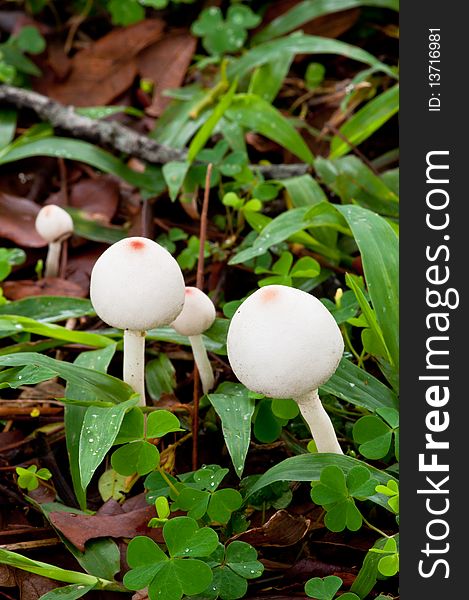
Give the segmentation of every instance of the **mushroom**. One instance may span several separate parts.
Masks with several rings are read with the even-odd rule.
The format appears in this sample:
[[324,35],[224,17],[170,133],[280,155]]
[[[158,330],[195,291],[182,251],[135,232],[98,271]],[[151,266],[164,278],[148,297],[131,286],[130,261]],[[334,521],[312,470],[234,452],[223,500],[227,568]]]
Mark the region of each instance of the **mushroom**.
[[109,247],[97,260],[91,273],[90,298],[97,315],[106,323],[113,327],[124,329],[124,357],[123,378],[140,396],[140,405],[145,406],[145,382],[144,375],[145,335],[147,330],[163,325],[168,325],[178,316],[184,304],[184,279],[178,264],[168,251],[152,240],[140,237],[132,237],[123,239]]
[[209,329],[215,320],[216,314],[215,306],[208,296],[198,288],[189,286],[185,288],[185,300],[183,309],[177,318],[171,325],[179,334],[188,336],[192,349],[195,362],[199,372],[204,394],[207,394],[214,385],[214,374],[203,342],[202,333]]
[[45,268],[45,277],[57,277],[59,270],[59,264],[62,242],[73,234],[73,222],[71,217],[67,212],[57,205],[50,204],[41,208],[36,217],[35,226],[37,232],[49,245]]
[[319,452],[329,452],[342,454],[331,420],[323,407],[318,394],[318,387],[326,382],[335,371],[341,358],[344,346],[340,330],[332,316],[322,303],[313,296],[298,289],[280,285],[271,285],[260,288],[242,303],[233,317],[228,332],[227,343],[228,357],[235,375],[249,389],[272,398],[293,398],[298,404],[302,415],[309,427]]

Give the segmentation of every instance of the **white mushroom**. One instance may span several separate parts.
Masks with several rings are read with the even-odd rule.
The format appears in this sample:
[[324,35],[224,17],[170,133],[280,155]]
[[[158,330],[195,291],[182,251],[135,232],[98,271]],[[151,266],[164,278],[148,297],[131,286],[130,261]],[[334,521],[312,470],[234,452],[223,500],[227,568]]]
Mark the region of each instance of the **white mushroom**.
[[59,265],[62,242],[70,236],[73,232],[73,222],[71,216],[59,206],[51,204],[45,206],[38,212],[35,223],[36,230],[41,237],[49,244],[45,268],[45,277],[57,277],[59,270]]
[[140,237],[130,237],[122,240],[109,247],[99,258],[95,264],[91,274],[90,297],[94,308],[99,317],[109,325],[124,330],[124,379],[140,396],[140,404],[145,405],[144,360],[145,354],[145,332],[158,326],[170,324],[180,313],[184,304],[184,281],[182,273],[176,261],[167,250],[152,240]]
[[204,394],[207,394],[214,385],[214,374],[203,342],[202,333],[209,329],[215,320],[216,314],[215,306],[208,296],[198,288],[189,286],[185,288],[185,300],[183,309],[177,318],[171,325],[179,334],[188,336],[193,352],[195,362],[199,372]]
[[274,398],[293,398],[298,404],[302,415],[309,426],[319,452],[342,453],[331,421],[323,407],[318,394],[318,387],[326,382],[335,371],[342,356],[344,345],[340,331],[333,317],[321,302],[313,296],[298,289],[280,285],[271,285],[259,289],[242,303],[232,319],[228,332],[227,345],[229,361],[236,376],[250,390]]

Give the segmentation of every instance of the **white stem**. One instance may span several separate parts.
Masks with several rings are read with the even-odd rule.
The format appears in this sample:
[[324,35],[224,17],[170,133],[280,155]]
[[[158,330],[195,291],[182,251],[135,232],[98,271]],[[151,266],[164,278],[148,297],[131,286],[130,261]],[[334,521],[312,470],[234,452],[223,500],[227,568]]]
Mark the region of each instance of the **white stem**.
[[125,329],[123,338],[124,342],[123,375],[124,381],[131,386],[134,391],[140,395],[140,399],[139,406],[146,406],[145,397],[145,331],[126,330]]
[[213,388],[214,382],[214,377],[213,370],[207,355],[206,349],[204,345],[202,335],[196,335],[188,337],[193,351],[194,359],[198,369],[204,394],[206,394]]
[[52,242],[49,244],[45,267],[45,277],[57,277],[59,272],[59,265],[61,250],[61,246],[62,242]]
[[302,396],[295,399],[299,406],[301,414],[308,425],[310,429],[318,450],[318,452],[328,452],[332,453],[343,454],[342,450],[338,442],[334,428],[330,419],[322,404],[318,394],[318,390],[314,390]]

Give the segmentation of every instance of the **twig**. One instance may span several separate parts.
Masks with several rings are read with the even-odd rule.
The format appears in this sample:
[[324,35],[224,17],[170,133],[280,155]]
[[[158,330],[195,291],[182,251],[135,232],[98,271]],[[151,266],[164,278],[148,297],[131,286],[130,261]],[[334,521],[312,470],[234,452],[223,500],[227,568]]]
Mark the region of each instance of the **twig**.
[[[6,85],[0,85],[0,104],[8,104],[20,108],[26,108],[32,110],[42,119],[49,122],[54,127],[69,133],[73,136],[123,153],[156,164],[165,164],[171,161],[184,161],[187,155],[187,151],[172,148],[162,145],[147,136],[139,134],[115,121],[101,120],[95,120],[76,113],[73,106],[66,106],[45,96],[29,90]],[[256,165],[250,165],[267,179],[281,179],[301,175],[307,173],[310,165],[300,164]]]

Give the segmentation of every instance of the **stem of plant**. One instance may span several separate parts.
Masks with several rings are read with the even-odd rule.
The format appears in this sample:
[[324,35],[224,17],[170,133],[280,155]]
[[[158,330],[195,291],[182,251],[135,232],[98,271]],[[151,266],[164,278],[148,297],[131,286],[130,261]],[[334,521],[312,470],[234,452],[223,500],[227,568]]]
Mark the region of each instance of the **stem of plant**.
[[383,537],[388,539],[393,536],[390,536],[388,535],[378,528],[374,526],[362,515],[363,522],[371,529],[378,533],[379,534]]
[[173,492],[178,496],[179,495],[179,491],[177,489],[171,481],[167,476],[166,472],[159,466],[157,467],[158,471],[164,480],[168,485]]
[[193,336],[189,336],[189,340],[191,344],[195,363],[197,367],[202,385],[203,393],[206,394],[213,388],[214,382],[214,376],[212,367],[207,355],[207,352],[201,334]]
[[59,266],[62,242],[52,242],[49,244],[45,267],[45,277],[57,277],[59,270]]
[[[196,287],[203,290],[204,284],[204,272],[205,246],[207,227],[208,211],[210,191],[210,184],[213,164],[209,163],[207,167],[205,182],[205,190],[201,214],[199,244],[199,251],[196,280]],[[192,467],[195,471],[198,467],[198,433],[199,421],[198,417],[199,407],[199,373],[197,359],[194,351],[195,366],[194,373],[193,404],[192,433],[193,438],[192,457]],[[205,347],[204,347],[205,356],[207,360]]]
[[325,410],[319,397],[318,390],[313,390],[300,397],[295,399],[300,409],[301,414],[308,425],[319,452],[327,452],[339,454],[344,454],[338,442],[335,431],[329,416]]
[[140,395],[139,406],[145,406],[145,380],[144,373],[145,351],[145,331],[135,331],[126,329],[123,336],[124,344],[124,354],[123,377],[124,381],[131,386],[134,391]]

